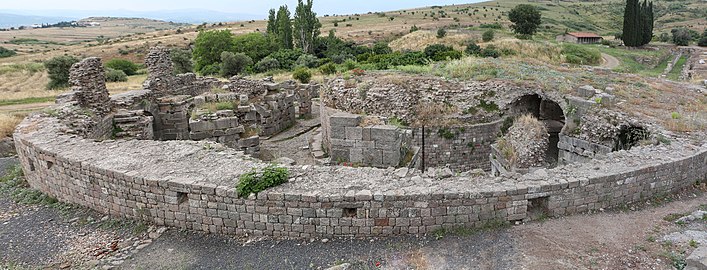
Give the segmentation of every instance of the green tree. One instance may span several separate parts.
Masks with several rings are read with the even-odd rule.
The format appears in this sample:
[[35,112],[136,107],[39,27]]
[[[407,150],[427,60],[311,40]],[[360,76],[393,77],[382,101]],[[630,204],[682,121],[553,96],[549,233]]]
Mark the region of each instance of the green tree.
[[224,51],[221,55],[221,59],[222,65],[220,70],[220,74],[224,77],[230,77],[241,73],[249,66],[253,64],[252,59],[243,53],[235,53]]
[[701,37],[698,42],[698,46],[707,47],[707,29],[705,29]]
[[692,36],[690,32],[687,28],[682,27],[680,28],[673,29],[671,30],[672,34],[672,39],[674,44],[681,46],[687,46],[692,39]]
[[488,42],[494,39],[495,34],[494,30],[490,29],[486,31],[482,34],[482,39],[484,42]]
[[69,86],[69,78],[70,70],[71,66],[80,60],[72,56],[68,56],[58,56],[51,59],[45,62],[44,65],[46,67],[49,77],[50,81],[47,86],[48,89],[57,89],[67,87]]
[[112,69],[116,70],[120,70],[124,72],[127,76],[130,76],[135,75],[139,67],[138,65],[128,60],[115,58],[116,59],[112,59],[105,63],[105,66]]
[[446,30],[443,28],[439,28],[441,29],[438,29],[436,37],[439,38],[444,38],[447,34]]
[[277,22],[277,38],[278,44],[281,49],[293,49],[293,38],[292,25],[289,11],[286,5],[280,7],[277,13],[276,24]]
[[180,74],[189,73],[193,72],[193,63],[191,57],[191,51],[187,50],[175,48],[170,51],[170,57],[172,61],[174,69],[174,74]]
[[314,43],[316,39],[320,34],[321,23],[319,21],[316,15],[312,10],[313,0],[307,0],[306,5],[302,0],[298,0],[298,4],[294,16],[294,33],[296,36],[297,47],[306,53],[314,53]]
[[219,64],[221,60],[221,54],[226,51],[234,51],[234,41],[232,33],[227,30],[213,30],[211,31],[202,31],[196,36],[193,53],[193,58],[195,61],[195,69],[202,74],[205,74],[203,69],[207,66]]
[[110,68],[106,68],[105,73],[105,77],[107,82],[124,82],[128,81],[127,75],[122,70],[118,70]]
[[234,52],[239,52],[244,53],[250,57],[251,57],[254,62],[258,62],[273,52],[277,50],[276,45],[266,35],[259,33],[250,33],[248,34],[241,35],[234,37]]
[[276,10],[274,9],[270,9],[269,11],[269,15],[268,19],[267,26],[266,30],[267,34],[272,34],[276,35],[277,33],[277,23]]
[[538,28],[541,23],[541,13],[538,8],[532,5],[526,4],[519,4],[512,9],[509,13],[509,20],[514,23],[511,27],[516,34],[525,35],[532,35],[536,33]]
[[638,47],[647,44],[652,40],[654,23],[653,5],[645,0],[642,5],[638,0],[627,0],[624,13],[623,30],[621,37],[625,45],[631,47]]

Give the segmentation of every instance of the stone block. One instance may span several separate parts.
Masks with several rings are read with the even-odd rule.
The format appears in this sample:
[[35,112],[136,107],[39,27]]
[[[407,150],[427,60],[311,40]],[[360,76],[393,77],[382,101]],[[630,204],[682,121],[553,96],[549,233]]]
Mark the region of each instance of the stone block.
[[362,140],[362,130],[364,130],[360,127],[345,127],[345,138],[348,140]]
[[371,149],[363,149],[363,163],[368,165],[377,166],[382,166],[382,152],[381,150]]
[[357,148],[353,148],[349,150],[349,161],[355,163],[362,163],[363,161],[363,149]]
[[400,139],[400,133],[398,132],[398,128],[388,125],[377,125],[372,127],[370,131],[371,133],[371,140],[378,142],[381,141],[395,141]]
[[357,127],[360,123],[361,119],[360,115],[351,114],[347,113],[337,113],[331,116],[330,117],[330,125],[332,126],[351,127]]
[[383,150],[382,153],[382,165],[385,166],[392,166],[394,167],[399,165],[400,163],[400,151],[389,151]]
[[593,96],[597,93],[596,89],[590,85],[586,85],[579,87],[576,91],[578,95],[582,97],[589,98]]
[[330,155],[332,161],[335,162],[344,161],[348,161],[349,156],[350,158],[349,149],[335,148],[332,147]]

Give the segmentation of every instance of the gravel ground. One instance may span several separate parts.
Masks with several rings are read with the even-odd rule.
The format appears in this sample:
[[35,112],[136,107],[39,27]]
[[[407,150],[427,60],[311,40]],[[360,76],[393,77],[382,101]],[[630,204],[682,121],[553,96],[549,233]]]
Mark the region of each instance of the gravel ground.
[[437,240],[434,236],[422,237],[401,237],[382,239],[334,239],[288,240],[280,241],[270,240],[247,243],[228,237],[186,232],[169,232],[163,235],[148,248],[123,264],[124,269],[323,269],[343,262],[352,263],[354,269],[515,269],[515,245],[507,230],[496,230],[468,236],[444,236]]

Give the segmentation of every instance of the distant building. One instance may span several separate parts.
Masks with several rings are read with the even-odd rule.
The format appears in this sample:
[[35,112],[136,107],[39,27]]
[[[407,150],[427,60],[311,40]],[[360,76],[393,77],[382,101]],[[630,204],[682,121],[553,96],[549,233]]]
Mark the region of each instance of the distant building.
[[593,33],[577,32],[569,32],[571,33],[566,33],[562,35],[557,36],[556,39],[559,42],[568,42],[580,44],[591,44],[600,43],[603,38],[598,35]]
[[40,24],[34,24],[30,26],[32,27],[30,28],[36,28],[34,29],[38,28],[42,28],[44,26]]
[[79,27],[80,26],[87,27],[96,27],[102,25],[98,22],[92,22],[80,21],[82,22],[78,22]]

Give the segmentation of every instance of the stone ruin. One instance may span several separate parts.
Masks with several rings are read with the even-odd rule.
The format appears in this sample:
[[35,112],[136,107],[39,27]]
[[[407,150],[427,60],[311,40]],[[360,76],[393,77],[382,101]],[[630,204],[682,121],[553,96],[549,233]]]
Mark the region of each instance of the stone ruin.
[[[674,136],[671,144],[658,144],[661,128],[627,116],[616,109],[611,88],[601,90],[586,86],[565,94],[500,80],[462,81],[384,72],[353,78],[336,78],[321,86],[234,77],[227,82],[189,74],[173,75],[166,49],[154,47],[145,59],[149,74],[143,89],[108,97],[100,59],[90,57],[72,66],[72,93],[61,96],[53,109],[27,117],[17,128],[13,138],[29,185],[62,201],[83,205],[109,215],[147,221],[162,225],[222,234],[304,238],[322,236],[382,236],[426,233],[459,227],[481,227],[491,222],[511,222],[588,212],[675,192],[707,178],[707,142]],[[291,173],[288,182],[242,199],[235,189],[240,175],[268,165],[257,159],[261,140],[277,134],[304,118],[312,117],[313,99],[319,97],[320,134],[308,148],[322,165],[281,165]],[[504,138],[516,156],[505,155],[499,137]],[[534,132],[528,132],[525,118],[533,119]]]

